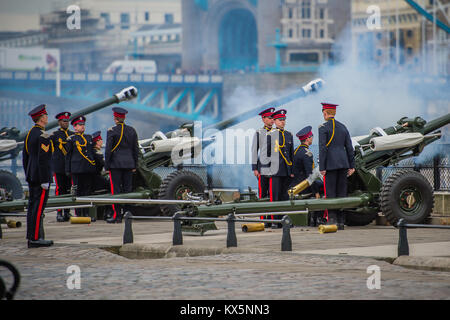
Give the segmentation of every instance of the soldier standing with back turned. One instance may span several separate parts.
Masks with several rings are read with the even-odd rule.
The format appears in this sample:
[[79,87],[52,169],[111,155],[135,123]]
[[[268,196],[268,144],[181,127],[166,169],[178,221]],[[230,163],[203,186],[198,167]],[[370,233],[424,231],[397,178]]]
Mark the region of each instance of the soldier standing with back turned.
[[[319,126],[319,169],[324,178],[324,190],[326,198],[347,197],[347,177],[354,173],[354,152],[349,133],[345,125],[334,119],[335,118],[337,104],[322,103],[322,111],[325,122]],[[325,212],[328,224],[337,224],[339,231],[344,229],[345,218],[341,212],[334,210],[330,210]]]
[[[54,149],[52,157],[52,170],[55,183],[56,184],[55,195],[64,195],[70,193],[71,183],[70,177],[66,175],[65,164],[65,158],[67,154],[66,147],[68,137],[75,133],[68,129],[69,125],[70,112],[61,112],[54,117],[59,120],[58,121],[60,128],[52,133],[50,137],[53,143]],[[70,209],[65,209],[63,214],[60,208],[57,212],[57,221],[60,222],[68,221],[70,218]]]
[[[137,133],[134,128],[125,124],[125,116],[129,111],[119,107],[113,107],[113,111],[115,126],[108,129],[107,134],[107,138],[105,150],[105,170],[109,171],[111,188],[111,194],[128,193],[132,191],[132,184],[133,174],[136,170],[138,162],[139,149]],[[113,204],[113,217],[107,220],[108,223],[120,223],[122,220],[121,206]]]
[[49,135],[45,133],[45,127],[48,122],[48,116],[44,105],[40,105],[32,110],[29,114],[35,123],[28,133],[24,142],[23,157],[23,166],[29,190],[29,197],[27,215],[27,230],[28,248],[41,247],[54,245],[52,240],[45,240],[43,221],[44,214],[43,213],[48,199],[50,183],[52,182],[51,175],[51,166],[52,144]]

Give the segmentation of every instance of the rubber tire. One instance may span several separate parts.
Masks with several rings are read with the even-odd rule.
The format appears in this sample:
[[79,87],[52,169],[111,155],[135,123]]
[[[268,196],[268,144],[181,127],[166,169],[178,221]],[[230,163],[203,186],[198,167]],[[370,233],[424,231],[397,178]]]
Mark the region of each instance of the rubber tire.
[[23,192],[22,185],[18,178],[10,172],[4,170],[0,170],[0,188],[3,188],[10,192],[12,191],[13,200],[14,199],[22,199],[23,197]]
[[[183,170],[179,170],[170,174],[165,178],[161,184],[159,191],[158,198],[160,199],[171,200],[175,199],[175,193],[177,189],[180,185],[187,185],[191,187],[193,193],[203,193],[205,189],[205,186],[202,179],[196,174],[190,171]],[[180,206],[176,205],[160,205],[161,212],[163,216],[171,216],[180,210]]]
[[[416,224],[423,223],[430,215],[434,206],[434,195],[432,186],[424,176],[416,171],[404,170],[399,170],[399,171],[391,175],[384,183],[381,189],[380,198],[381,209],[386,218],[391,224],[395,226],[400,218],[404,218],[407,223]],[[422,199],[422,203],[418,210],[419,212],[413,216],[404,214],[399,204],[399,198],[401,190],[408,186],[414,186],[419,189]]]
[[377,217],[378,213],[374,212],[374,213],[363,214],[345,211],[345,224],[348,226],[364,226],[369,224]]

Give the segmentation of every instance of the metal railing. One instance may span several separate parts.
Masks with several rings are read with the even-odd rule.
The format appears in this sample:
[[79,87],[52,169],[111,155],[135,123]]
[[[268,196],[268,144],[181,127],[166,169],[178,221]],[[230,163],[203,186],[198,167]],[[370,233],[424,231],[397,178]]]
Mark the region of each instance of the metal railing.
[[132,220],[150,220],[173,221],[174,227],[172,242],[173,245],[182,245],[183,241],[181,221],[226,221],[228,228],[226,243],[227,248],[232,247],[237,247],[237,239],[235,229],[235,222],[241,222],[243,223],[252,222],[282,223],[282,230],[281,251],[292,251],[292,242],[290,234],[290,228],[291,222],[290,218],[286,215],[280,220],[262,219],[237,219],[233,213],[228,214],[227,218],[197,217],[193,217],[181,216],[182,212],[183,211],[175,213],[172,217],[164,216],[134,216],[128,211],[124,216],[125,223],[123,239],[123,244],[133,243],[134,239],[132,227]]
[[438,225],[413,224],[408,224],[404,219],[400,219],[397,224],[397,228],[399,229],[398,254],[398,256],[404,255],[409,256],[409,246],[407,236],[407,228],[420,228],[443,229],[450,229],[450,226]]

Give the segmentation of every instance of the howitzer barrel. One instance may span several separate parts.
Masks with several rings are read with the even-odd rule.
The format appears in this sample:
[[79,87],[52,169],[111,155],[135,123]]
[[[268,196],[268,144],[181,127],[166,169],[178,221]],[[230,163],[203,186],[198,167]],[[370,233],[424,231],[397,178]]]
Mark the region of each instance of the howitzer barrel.
[[423,134],[427,134],[432,132],[450,123],[450,113],[447,114],[436,119],[430,121],[426,123],[423,129]]
[[[134,87],[129,87],[124,89],[118,93],[107,99],[95,104],[74,112],[71,115],[70,119],[73,119],[82,115],[86,115],[106,107],[111,105],[117,103],[135,98],[137,95],[137,89]],[[49,122],[46,127],[46,130],[50,130],[58,127],[58,120],[54,120]],[[22,141],[26,138],[27,132],[23,132],[18,136],[18,141]]]
[[209,216],[213,217],[225,215],[233,212],[237,214],[246,213],[263,213],[278,212],[282,211],[286,212],[303,210],[318,211],[328,209],[345,209],[361,207],[367,204],[370,198],[368,194],[362,194],[364,195],[343,198],[323,199],[315,199],[271,202],[264,201],[240,203],[234,203],[206,206],[198,206],[196,209],[199,216]]
[[231,118],[209,126],[203,130],[212,129],[223,130],[236,124],[242,121],[242,119],[247,119],[255,116],[255,111],[260,110],[260,111],[271,107],[275,108],[286,104],[299,98],[304,97],[310,93],[315,92],[323,86],[324,82],[322,79],[315,79],[304,86],[300,89],[286,96],[279,98],[247,111],[240,114]]

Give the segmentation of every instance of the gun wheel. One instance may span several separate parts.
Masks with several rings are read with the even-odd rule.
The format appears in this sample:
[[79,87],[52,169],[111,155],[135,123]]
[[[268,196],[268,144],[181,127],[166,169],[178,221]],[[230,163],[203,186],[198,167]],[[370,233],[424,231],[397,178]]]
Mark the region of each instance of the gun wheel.
[[4,170],[0,170],[0,188],[6,189],[7,191],[12,193],[13,200],[14,199],[22,199],[23,197],[23,191],[21,182],[19,181],[17,177],[10,172]]
[[[158,199],[175,200],[184,200],[185,195],[190,192],[195,193],[203,193],[205,189],[205,186],[202,179],[196,174],[190,171],[183,170],[179,170],[170,174],[165,178],[161,184],[159,191]],[[161,211],[163,216],[171,216],[181,209],[180,205],[160,205]]]
[[432,212],[434,205],[434,199],[433,188],[426,178],[418,172],[405,170],[400,170],[389,177],[385,182],[382,187],[380,195],[381,209],[386,218],[392,225],[396,225],[399,219],[403,218],[409,223],[422,223]]

